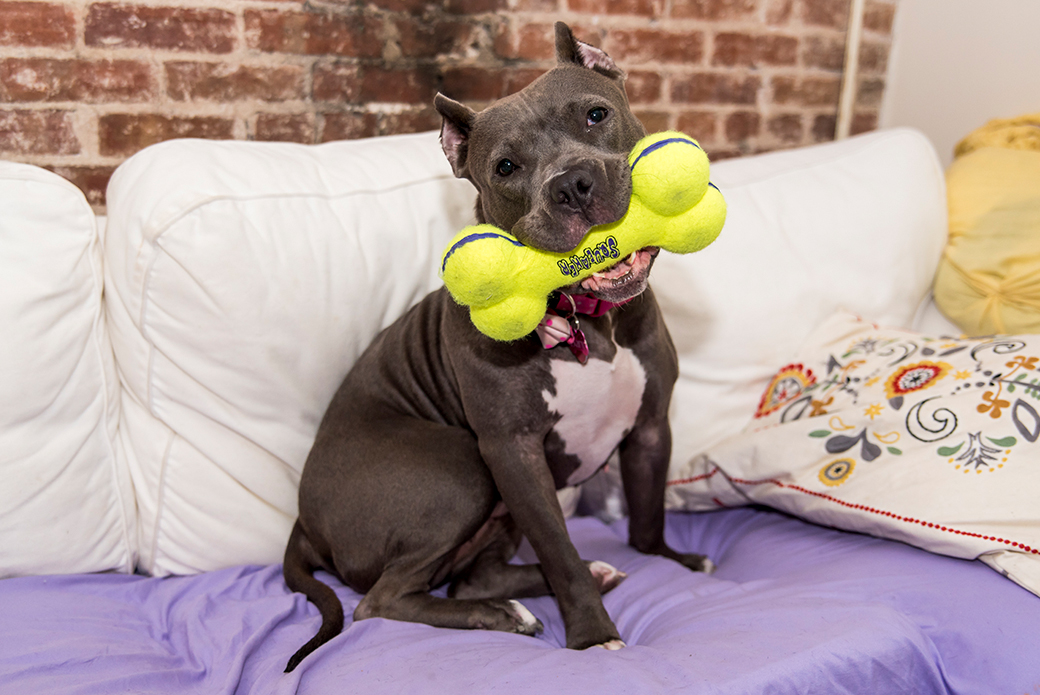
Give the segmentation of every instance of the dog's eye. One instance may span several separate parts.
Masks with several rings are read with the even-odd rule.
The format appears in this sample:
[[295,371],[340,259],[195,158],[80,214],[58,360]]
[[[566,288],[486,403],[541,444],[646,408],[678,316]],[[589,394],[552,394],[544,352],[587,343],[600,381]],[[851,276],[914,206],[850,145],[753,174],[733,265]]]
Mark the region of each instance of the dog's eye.
[[510,159],[503,159],[497,164],[496,171],[499,175],[505,177],[511,175],[518,168]]
[[607,116],[607,110],[601,107],[597,107],[590,110],[587,114],[587,125],[590,127],[604,120]]

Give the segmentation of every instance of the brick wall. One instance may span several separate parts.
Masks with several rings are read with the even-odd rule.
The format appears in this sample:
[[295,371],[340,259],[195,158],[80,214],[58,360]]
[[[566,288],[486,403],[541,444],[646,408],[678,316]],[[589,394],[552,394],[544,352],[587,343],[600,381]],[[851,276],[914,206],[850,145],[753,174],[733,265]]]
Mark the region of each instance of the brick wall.
[[[0,0],[0,157],[43,165],[76,182],[99,209],[104,204],[104,188],[115,166],[142,147],[174,137],[271,140],[311,143],[437,128],[440,122],[429,103],[437,89],[477,107],[523,86],[553,64],[552,23],[559,18],[570,23],[578,37],[607,50],[628,73],[632,105],[650,130],[677,128],[699,138],[715,158],[828,141],[835,127],[849,0],[343,0],[139,0],[128,2],[81,0]],[[868,0],[854,133],[876,127],[896,0]]]

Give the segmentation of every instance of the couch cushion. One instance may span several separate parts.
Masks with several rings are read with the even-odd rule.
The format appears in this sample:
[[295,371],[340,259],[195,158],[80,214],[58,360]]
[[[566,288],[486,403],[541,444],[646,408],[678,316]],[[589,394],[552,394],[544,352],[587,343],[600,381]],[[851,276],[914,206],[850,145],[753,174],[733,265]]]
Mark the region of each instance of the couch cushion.
[[141,568],[157,574],[188,573],[237,564],[279,562],[297,510],[296,491],[299,475],[326,406],[351,364],[377,333],[439,283],[437,262],[448,239],[472,220],[474,193],[469,183],[454,178],[434,133],[311,146],[287,144],[178,140],[150,147],[120,166],[110,184],[106,263],[109,319],[125,391],[120,441],[129,459],[141,516]]
[[102,310],[102,261],[94,215],[79,189],[58,176],[31,165],[0,161],[0,327],[0,480],[0,576],[113,570],[132,571],[135,513],[133,493],[125,466],[117,462],[114,444],[119,412],[118,383]]
[[761,393],[777,366],[795,352],[812,330],[840,307],[890,326],[909,327],[928,292],[947,235],[943,173],[931,143],[917,131],[899,129],[873,133],[834,143],[712,164],[711,178],[726,198],[729,212],[726,224],[718,239],[704,250],[687,256],[659,255],[651,279],[679,353],[681,371],[672,404],[673,441],[672,478],[679,476],[686,461],[726,437],[740,431],[754,414]]

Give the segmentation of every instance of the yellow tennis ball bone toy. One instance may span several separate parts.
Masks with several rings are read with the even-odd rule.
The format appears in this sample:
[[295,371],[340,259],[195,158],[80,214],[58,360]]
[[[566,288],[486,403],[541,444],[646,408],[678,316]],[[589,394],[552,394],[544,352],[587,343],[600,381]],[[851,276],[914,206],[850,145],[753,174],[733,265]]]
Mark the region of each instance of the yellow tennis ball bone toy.
[[530,248],[502,230],[489,224],[467,227],[452,239],[443,256],[441,274],[447,288],[457,302],[469,307],[473,324],[486,335],[501,342],[519,339],[533,331],[544,316],[549,293],[580,281],[619,262],[633,252],[652,245],[679,255],[699,251],[716,239],[726,218],[726,204],[719,190],[709,182],[709,160],[696,141],[679,132],[661,132],[641,138],[629,155],[633,191],[627,213],[616,222],[591,228],[577,248],[564,254]]

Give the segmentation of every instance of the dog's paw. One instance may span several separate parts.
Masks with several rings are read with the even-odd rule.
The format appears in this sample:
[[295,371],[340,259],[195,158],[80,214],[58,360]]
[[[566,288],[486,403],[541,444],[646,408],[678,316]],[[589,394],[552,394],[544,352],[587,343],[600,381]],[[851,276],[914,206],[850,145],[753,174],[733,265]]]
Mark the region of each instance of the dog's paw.
[[614,651],[627,647],[624,641],[620,639],[610,640],[610,641],[595,645],[593,645],[593,648],[599,648]]
[[706,556],[697,554],[679,553],[675,559],[689,569],[707,574],[713,573],[716,567],[714,563]]
[[534,636],[542,632],[544,628],[543,624],[524,606],[519,602],[515,600],[509,600],[507,610],[515,620],[515,625],[512,631],[524,635]]
[[628,575],[624,572],[603,561],[593,561],[587,564],[590,571],[598,587],[600,593],[603,594],[618,586]]

